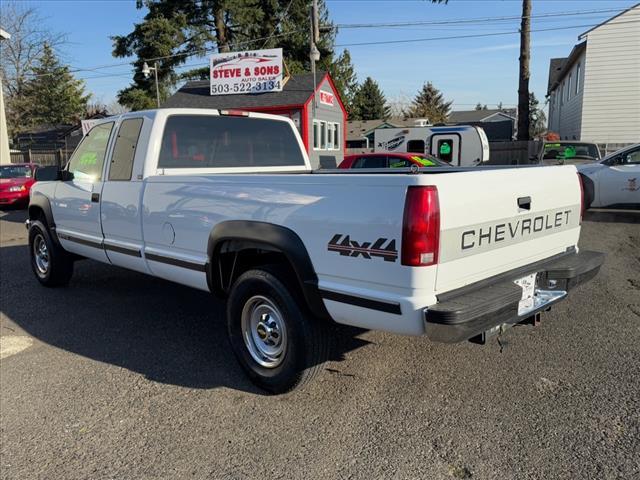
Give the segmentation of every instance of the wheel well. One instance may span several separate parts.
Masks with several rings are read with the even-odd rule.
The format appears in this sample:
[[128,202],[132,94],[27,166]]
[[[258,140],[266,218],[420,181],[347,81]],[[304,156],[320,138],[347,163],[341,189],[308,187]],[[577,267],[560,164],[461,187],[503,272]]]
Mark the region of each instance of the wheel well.
[[47,225],[47,221],[46,216],[44,211],[41,207],[31,205],[33,206],[29,206],[28,211],[29,219],[32,220],[38,220],[42,221],[45,225]]
[[238,240],[226,240],[217,245],[207,265],[207,279],[210,289],[215,295],[224,298],[228,296],[235,281],[245,272],[252,269],[267,267],[269,271],[276,272],[277,276],[289,287],[296,298],[303,299],[309,311],[317,317],[326,320],[331,320],[317,289],[317,282],[311,282],[303,277],[299,268],[285,252],[272,245],[256,241]]
[[[215,287],[215,293],[226,297],[230,291],[233,284],[241,274],[249,270],[270,265],[277,265],[291,279],[296,280],[295,269],[285,254],[281,251],[270,246],[252,242],[233,240],[223,242],[219,247],[211,266],[212,283]],[[290,282],[295,284],[299,282]]]

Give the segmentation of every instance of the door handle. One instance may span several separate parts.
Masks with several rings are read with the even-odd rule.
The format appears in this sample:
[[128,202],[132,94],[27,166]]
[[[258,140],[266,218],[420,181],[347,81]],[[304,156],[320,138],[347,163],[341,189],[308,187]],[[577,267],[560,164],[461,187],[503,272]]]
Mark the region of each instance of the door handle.
[[100,194],[98,193],[92,193],[91,198],[91,202],[98,203],[100,200]]
[[529,196],[525,197],[521,197],[517,199],[518,208],[526,210],[530,210],[531,206],[531,198],[532,197]]

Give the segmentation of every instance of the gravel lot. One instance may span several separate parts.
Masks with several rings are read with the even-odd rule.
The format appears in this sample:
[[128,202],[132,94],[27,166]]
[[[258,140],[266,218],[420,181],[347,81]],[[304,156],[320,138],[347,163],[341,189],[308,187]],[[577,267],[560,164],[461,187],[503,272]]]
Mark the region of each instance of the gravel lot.
[[583,226],[582,247],[609,252],[600,275],[546,315],[540,327],[516,327],[503,336],[503,351],[495,341],[485,346],[431,344],[428,340],[341,328],[339,348],[326,370],[306,390],[279,397],[264,396],[246,380],[232,356],[223,331],[223,305],[205,293],[91,261],[78,262],[70,288],[54,290],[40,288],[29,269],[23,211],[0,212],[0,341],[7,356],[0,362],[0,479],[278,478],[324,478],[623,479],[640,478],[640,212],[589,212]]

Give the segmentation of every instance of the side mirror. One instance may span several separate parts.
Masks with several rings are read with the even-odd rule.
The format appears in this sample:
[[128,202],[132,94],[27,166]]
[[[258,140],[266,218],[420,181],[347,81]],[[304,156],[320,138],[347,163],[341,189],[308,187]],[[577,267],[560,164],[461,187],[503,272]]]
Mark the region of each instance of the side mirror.
[[66,170],[61,170],[56,166],[47,166],[43,167],[40,167],[36,169],[34,177],[35,181],[68,181],[73,179],[74,177],[73,173]]
[[59,167],[55,166],[47,166],[43,167],[38,167],[35,172],[34,177],[35,181],[54,181],[59,180],[60,174]]
[[74,179],[74,174],[71,172],[67,170],[61,170],[60,173],[60,180],[63,181],[69,181]]

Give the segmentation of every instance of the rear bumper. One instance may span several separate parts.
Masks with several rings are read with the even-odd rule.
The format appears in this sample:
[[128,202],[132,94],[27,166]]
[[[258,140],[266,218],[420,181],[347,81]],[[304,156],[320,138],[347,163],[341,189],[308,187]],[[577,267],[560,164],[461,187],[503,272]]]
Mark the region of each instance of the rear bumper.
[[[473,284],[438,297],[438,303],[424,310],[426,334],[431,340],[447,343],[453,343],[466,340],[500,325],[518,323],[560,301],[575,287],[592,279],[598,272],[604,260],[604,254],[599,252],[585,251],[578,253],[574,251],[503,274],[497,277]],[[537,272],[534,302],[533,308],[521,314],[518,313],[518,306],[522,296],[522,288],[514,283],[515,280]]]

